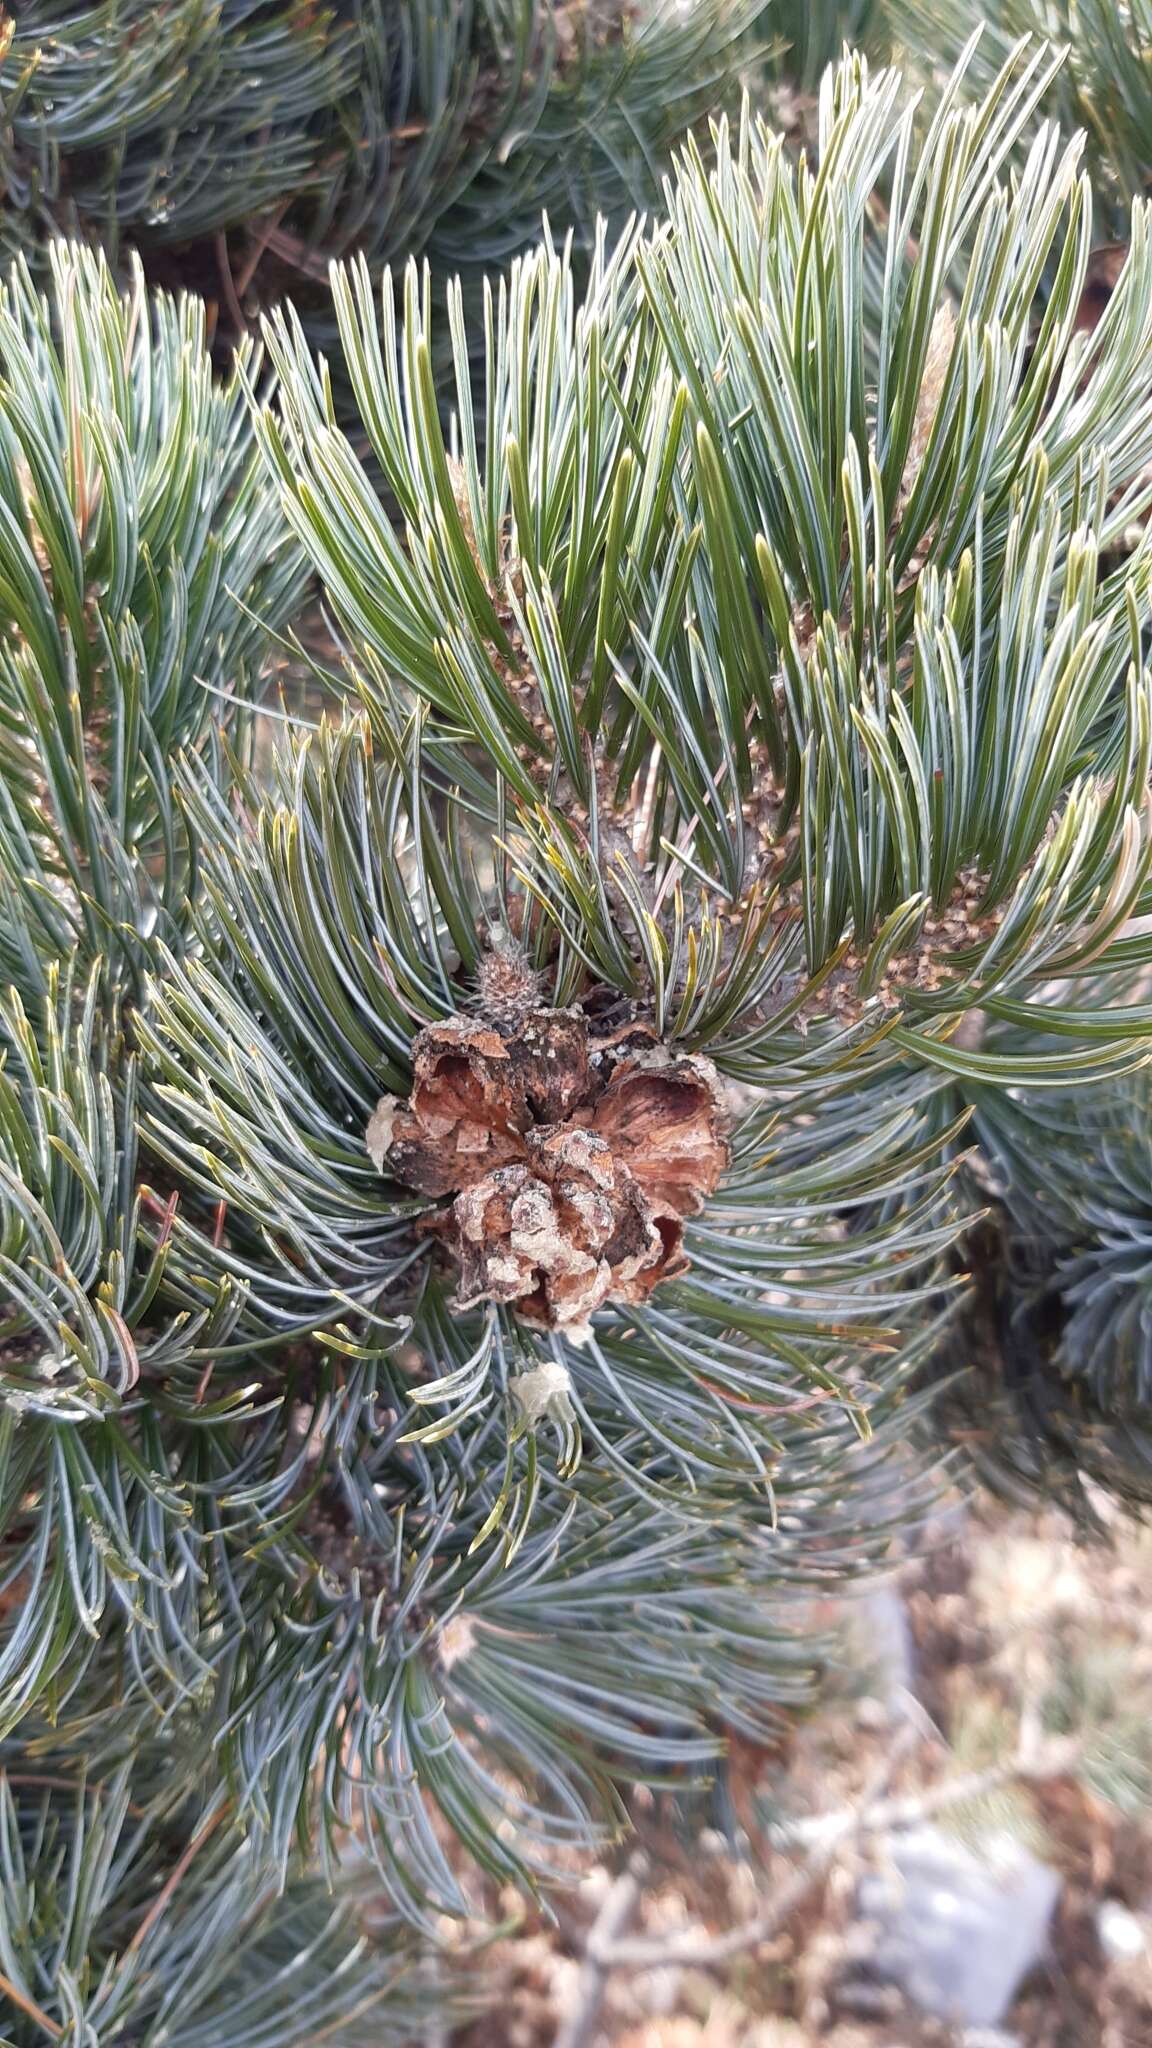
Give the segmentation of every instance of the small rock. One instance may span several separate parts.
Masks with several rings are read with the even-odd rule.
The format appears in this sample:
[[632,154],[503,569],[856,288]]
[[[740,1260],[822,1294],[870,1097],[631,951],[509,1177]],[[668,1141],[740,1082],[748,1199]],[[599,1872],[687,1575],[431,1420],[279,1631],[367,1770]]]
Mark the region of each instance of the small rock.
[[1110,1958],[1117,1961],[1134,1959],[1146,1954],[1149,1944],[1147,1924],[1119,1901],[1110,1899],[1102,1902],[1096,1913],[1096,1925],[1101,1947]]
[[1058,1874],[1037,1860],[1018,1840],[1003,1832],[987,1837],[980,1855],[943,1831],[927,1825],[891,1837],[882,1847],[884,1864],[860,1881],[856,1912],[874,1928],[869,1967],[872,1976],[896,1985],[925,2012],[959,2026],[996,2028],[1022,1980],[1044,1953],[1050,1921],[1062,1885]]
[[876,1733],[887,1729],[891,1721],[891,1712],[886,1702],[869,1695],[864,1695],[856,1703],[855,1717],[857,1726],[866,1733]]

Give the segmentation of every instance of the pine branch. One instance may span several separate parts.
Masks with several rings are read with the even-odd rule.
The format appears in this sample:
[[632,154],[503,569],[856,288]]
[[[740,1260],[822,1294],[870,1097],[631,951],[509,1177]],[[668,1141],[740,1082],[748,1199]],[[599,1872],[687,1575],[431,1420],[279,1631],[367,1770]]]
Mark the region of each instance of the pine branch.
[[0,591],[0,898],[9,914],[6,966],[30,997],[42,990],[46,962],[76,953],[89,965],[101,958],[114,987],[139,979],[152,937],[180,946],[194,854],[172,800],[171,769],[181,749],[211,755],[213,728],[229,724],[242,743],[244,714],[272,629],[302,593],[301,567],[257,463],[245,414],[242,381],[258,367],[249,348],[226,383],[213,383],[202,311],[191,301],[147,300],[140,274],[122,299],[102,261],[60,244],[53,253],[48,304],[19,266],[0,292],[0,338],[7,376],[0,408],[0,516],[6,563]]
[[[210,14],[195,0],[155,7],[147,0],[108,0],[81,10],[63,0],[38,0],[21,8],[0,55],[4,142],[0,165],[9,199],[6,239],[27,249],[59,229],[142,251],[162,280],[167,248],[180,249],[180,266],[213,298],[221,289],[235,334],[244,335],[253,309],[289,291],[321,313],[327,260],[362,248],[375,264],[431,246],[440,265],[490,267],[536,238],[543,209],[559,222],[589,229],[598,208],[623,214],[656,198],[667,151],[692,123],[729,97],[739,69],[760,46],[763,0],[712,0],[687,12],[658,0],[637,10],[583,3],[559,10],[522,0],[469,11],[438,4],[301,4],[301,0],[248,0]],[[237,259],[220,265],[221,238],[235,237]]]
[[[1099,1526],[1099,1494],[1143,1506],[1148,1498],[1148,1334],[1146,1158],[1150,1135],[1146,1068],[1112,1083],[1065,1095],[977,1088],[971,1094],[981,1180],[991,1203],[991,1223],[977,1234],[970,1255],[980,1282],[955,1337],[978,1362],[975,1382],[947,1397],[942,1425],[983,1480],[1018,1497],[1060,1498],[1085,1527]],[[1143,998],[1143,984],[1123,975],[1089,982],[1082,992],[1097,1005]],[[1027,1032],[1002,1022],[995,1027],[997,1039],[1027,1044]]]
[[[325,371],[288,315],[269,331],[281,395],[258,413],[261,442],[296,535],[326,584],[364,713],[284,748],[271,793],[238,776],[239,815],[210,772],[182,777],[182,808],[204,855],[194,958],[162,957],[136,1028],[147,1069],[146,1141],[191,1196],[172,1220],[172,1288],[184,1266],[243,1288],[243,1313],[215,1373],[257,1371],[275,1419],[213,1496],[244,1503],[205,1562],[208,1613],[242,1612],[212,1660],[209,1712],[239,1796],[280,1861],[301,1825],[358,1823],[404,1909],[468,1908],[431,1814],[496,1878],[543,1879],[559,1843],[613,1832],[620,1781],[699,1768],[722,1746],[708,1702],[751,1729],[805,1691],[812,1669],[787,1629],[789,1590],[860,1570],[927,1495],[912,1451],[949,1303],[944,1262],[969,1223],[955,1190],[967,1095],[1122,1073],[1145,1058],[1147,1014],[1098,1002],[1083,977],[1136,969],[1152,848],[1143,809],[1152,720],[1138,629],[1151,561],[1143,540],[1113,569],[1116,545],[1148,500],[1152,397],[1129,373],[1152,317],[1146,223],[1106,325],[1073,338],[1090,222],[1075,151],[1038,143],[1018,184],[995,182],[1051,78],[1043,60],[1020,57],[974,109],[954,85],[922,142],[891,78],[849,63],[825,86],[817,176],[752,127],[679,167],[665,225],[599,243],[582,296],[566,252],[533,255],[489,305],[483,434],[476,429],[463,299],[451,307],[457,421],[445,427],[433,383],[430,284],[413,271],[377,313],[366,268],[336,276],[336,311],[363,420],[398,526],[338,426]],[[313,1344],[325,1376],[290,1428],[276,1387],[278,1346]],[[860,281],[880,184],[889,194],[878,331]],[[772,1588],[771,1645],[740,1627],[740,1600]],[[964,298],[941,309],[945,278],[969,262]],[[1054,251],[1060,287],[1041,304],[1037,284]],[[642,1676],[631,1616],[647,1600]]]
[[[11,2007],[5,2035],[19,2048],[98,2033],[102,2041],[125,2044],[159,2030],[183,2048],[219,2038],[312,2042],[332,2024],[349,2043],[409,2038],[422,2012],[410,1945],[394,1924],[368,1929],[346,1872],[335,1897],[297,1865],[282,1895],[260,1870],[248,1845],[215,1803],[207,1824],[164,1748],[148,1742],[101,1781],[86,1773],[82,1758],[36,1733],[59,1767],[37,1790],[11,1761],[22,1752],[7,1744],[0,1781],[0,1850],[6,1874],[0,1917],[5,1962],[0,1995]],[[143,1810],[126,1796],[129,1783],[146,1798]]]
[[[378,317],[364,268],[336,277],[337,318],[365,428],[404,523],[397,536],[343,433],[298,327],[280,319],[269,335],[283,394],[261,427],[292,520],[353,646],[375,740],[389,747],[412,694],[427,706],[427,747],[466,734],[500,777],[514,881],[584,969],[632,997],[656,987],[662,1026],[709,1044],[743,1080],[797,1078],[872,1047],[974,1080],[1012,1079],[954,1035],[968,1008],[1009,1005],[1038,1032],[1067,1033],[1043,991],[1093,960],[1104,971],[1148,888],[1148,682],[1135,630],[1152,560],[1143,541],[1116,572],[1101,568],[1148,501],[1149,394],[1124,371],[1151,317],[1144,213],[1107,319],[1091,338],[1075,331],[1091,226],[1076,150],[1040,137],[1011,195],[991,182],[1052,76],[1040,57],[1010,64],[978,113],[949,89],[900,206],[887,218],[875,425],[865,407],[862,266],[877,182],[915,149],[911,115],[897,118],[898,81],[847,68],[823,95],[823,177],[812,185],[767,134],[720,135],[715,169],[689,153],[671,193],[668,226],[600,251],[579,304],[568,258],[546,251],[522,265],[488,322],[484,447],[475,438],[462,301],[451,312],[458,418],[446,436],[434,399],[429,285],[410,270],[401,315],[388,282]],[[1098,1075],[1132,1064],[1144,1019],[1079,1016],[1077,1050],[1039,1048],[1018,1080]],[[939,295],[966,250],[972,263],[959,322]],[[1050,258],[1061,278],[1040,314],[1035,287]]]
[[[1024,38],[1048,42],[1060,52],[1061,62],[1044,98],[1043,113],[1070,131],[1080,128],[1085,134],[1101,225],[1100,241],[1125,240],[1130,202],[1147,190],[1149,163],[1149,121],[1152,116],[1148,61],[1152,45],[1152,11],[1145,0],[997,0],[995,7],[941,5],[939,0],[890,0],[884,12],[890,32],[910,73],[930,81],[945,76],[973,35],[977,37],[972,83],[981,90]],[[1108,295],[1108,268],[1100,265],[1082,304],[1086,319],[1094,319]]]
[[[269,326],[275,394],[246,346],[232,381],[212,383],[197,313],[116,293],[95,259],[62,254],[47,308],[21,273],[0,309],[11,364],[0,400],[0,516],[12,546],[0,590],[1,958],[18,987],[1,1011],[0,1665],[4,1726],[42,1711],[105,1779],[170,1729],[168,1793],[185,1815],[122,1926],[136,1966],[241,1848],[255,1899],[353,1834],[406,1918],[474,1910],[474,1873],[532,1888],[623,1832],[628,1784],[699,1785],[735,1734],[759,1740],[817,1694],[828,1649],[813,1635],[812,1596],[872,1569],[938,1490],[937,1385],[979,1295],[964,1258],[991,1190],[966,1148],[1026,1149],[1036,1098],[1130,1085],[1147,1059],[1152,695],[1141,626],[1152,588],[1152,288],[1151,219],[1137,208],[1126,270],[1094,331],[1077,326],[1093,227],[1077,153],[1045,129],[1019,154],[1055,74],[1047,56],[1019,52],[974,103],[960,74],[919,127],[896,78],[850,59],[825,81],[812,166],[750,120],[678,164],[662,222],[599,235],[586,264],[547,243],[486,298],[482,336],[451,294],[452,418],[432,372],[441,325],[428,272],[376,291],[367,264],[335,273],[333,304],[373,470],[339,426],[331,376],[287,312]],[[306,567],[324,583],[348,708],[285,741],[266,777],[249,765],[247,704]],[[196,1921],[163,1990],[226,1928],[236,1861],[210,1925]],[[1039,1149],[1026,1207],[1066,1221]],[[55,2019],[37,1950],[11,1980]],[[1138,1414],[1108,1440],[1117,1492],[1140,1431]],[[310,249],[289,216],[260,227],[269,252]],[[1004,1454],[1040,1457],[1045,1429],[1020,1427]],[[230,1817],[203,1837],[208,1774]]]

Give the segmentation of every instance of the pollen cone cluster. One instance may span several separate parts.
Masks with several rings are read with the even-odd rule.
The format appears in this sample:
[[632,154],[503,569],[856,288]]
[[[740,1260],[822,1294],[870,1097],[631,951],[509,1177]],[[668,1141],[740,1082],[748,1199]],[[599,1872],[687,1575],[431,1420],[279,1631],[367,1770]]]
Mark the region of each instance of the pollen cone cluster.
[[494,1021],[457,1017],[426,1027],[414,1042],[414,1085],[407,1105],[385,1097],[368,1126],[368,1150],[382,1171],[425,1196],[448,1199],[430,1223],[459,1265],[458,1305],[490,1300],[508,1303],[527,1321],[577,1334],[602,1304],[640,1302],[661,1281],[684,1271],[683,1219],[699,1211],[727,1164],[718,1078],[709,1061],[662,1046],[649,1026],[635,1022],[600,1036],[583,1010],[535,1007]]

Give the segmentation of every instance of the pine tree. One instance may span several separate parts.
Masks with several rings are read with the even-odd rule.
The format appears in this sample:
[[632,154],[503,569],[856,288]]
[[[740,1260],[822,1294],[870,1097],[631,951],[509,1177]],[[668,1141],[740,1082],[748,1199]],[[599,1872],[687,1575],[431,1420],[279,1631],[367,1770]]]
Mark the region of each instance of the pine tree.
[[[176,955],[188,937],[196,858],[173,792],[174,761],[247,744],[249,700],[275,624],[301,600],[305,582],[254,450],[240,379],[256,362],[246,345],[230,380],[214,382],[197,302],[148,301],[140,277],[123,300],[98,259],[55,249],[49,301],[18,271],[0,299],[0,429],[3,975],[0,1084],[0,1357],[3,1380],[0,1601],[5,1740],[0,1747],[0,1990],[6,2039],[244,2041],[313,2039],[317,2010],[349,2040],[380,2037],[380,2006],[407,2032],[403,1945],[387,1927],[361,1927],[346,1878],[335,1895],[299,1854],[273,1879],[223,1799],[218,1773],[197,1770],[180,1671],[169,1659],[153,1691],[137,1649],[184,1579],[201,1571],[189,1515],[196,1451],[169,1402],[196,1342],[225,1338],[237,1319],[229,1288],[165,1272],[169,1247],[143,1180],[137,1133],[138,1059],[131,1020],[161,936]],[[105,1652],[90,1685],[85,1654]]]
[[0,1858],[4,1879],[0,1997],[4,2002],[4,2038],[21,2048],[40,2048],[45,2039],[172,2042],[180,2048],[224,2048],[227,2043],[305,2044],[324,2031],[345,2044],[401,2043],[414,2037],[428,2006],[417,1968],[395,1927],[367,1916],[350,1880],[336,1897],[318,1876],[296,1868],[281,1891],[210,1788],[191,1784],[175,1765],[171,1744],[152,1743],[92,1774],[76,1745],[60,1745],[46,1729],[42,1741],[6,1745],[0,1779]]
[[1051,80],[1043,111],[1072,130],[1084,130],[1096,201],[1097,236],[1102,245],[1125,239],[1130,201],[1147,191],[1152,158],[1152,9],[1147,0],[997,0],[993,6],[948,0],[885,0],[878,13],[881,31],[894,40],[912,71],[937,82],[947,78],[970,39],[977,38],[969,59],[974,88],[989,80],[1025,39],[1049,43],[1061,53],[1061,63]]
[[[1142,1503],[1147,1497],[1146,1405],[1149,1386],[1143,1348],[1149,1310],[1140,1249],[1145,1229],[1138,1166],[1152,1140],[1152,1104],[1139,1074],[1065,1097],[1058,1110],[1046,1092],[975,1092],[973,1106],[980,1164],[973,1193],[990,1208],[977,1248],[978,1286],[958,1342],[962,1362],[983,1361],[958,1390],[955,1417],[976,1450],[982,1478],[1016,1496],[1058,1498],[1090,1525],[1099,1519],[1089,1479]],[[1094,189],[1093,244],[1081,291],[1077,323],[1089,330],[1105,315],[1129,250],[1132,201],[1147,191],[1150,170],[1152,13],[1143,0],[999,0],[995,8],[941,7],[933,0],[888,0],[872,23],[874,39],[893,41],[931,98],[964,52],[970,91],[985,88],[1005,63],[1047,37],[1059,59],[1015,150],[1018,163],[1043,117],[1084,133],[1084,155]],[[998,1039],[1030,1051],[1026,1036],[999,1026]],[[1148,992],[1140,978],[1120,988],[1143,1003]],[[1104,980],[1092,999],[1114,1001],[1117,991]]]
[[662,0],[626,7],[604,0],[558,8],[533,0],[494,0],[478,6],[384,0],[102,0],[27,0],[0,30],[0,162],[6,244],[32,252],[55,232],[81,232],[111,251],[136,247],[162,282],[175,276],[217,302],[225,331],[243,332],[255,309],[287,291],[318,315],[325,305],[327,260],[359,248],[376,264],[426,250],[443,271],[501,264],[538,233],[542,208],[560,225],[586,230],[596,215],[651,203],[671,145],[691,122],[718,106],[762,38],[763,0],[703,0],[688,10]]
[[[1152,1137],[1152,1107],[1145,1068],[1054,1098],[1048,1090],[969,1089],[977,1147],[972,1158],[973,1193],[986,1211],[969,1244],[972,1290],[950,1341],[961,1374],[941,1398],[943,1429],[961,1436],[982,1482],[1014,1500],[1058,1502],[1080,1523],[1099,1531],[1102,1494],[1143,1509],[1149,1498],[1149,1334],[1152,1322],[1147,1273],[1149,1229],[1146,1168]],[[1103,1005],[1127,994],[1131,1021],[1149,1012],[1145,987],[1126,978],[1091,984],[1092,1001]],[[998,1049],[1026,1058],[1038,1048],[1028,1031],[1009,1025],[992,1034]]]
[[[377,290],[367,261],[334,272],[334,320],[360,426],[340,424],[330,374],[289,309],[213,383],[197,305],[118,291],[102,259],[57,250],[48,300],[17,270],[0,303],[0,743],[4,746],[0,1324],[0,1724],[8,1733],[0,1968],[22,2041],[292,2039],[333,1953],[349,2040],[404,1958],[400,1933],[369,1938],[343,1894],[351,1840],[406,1921],[470,1909],[477,1873],[534,1888],[626,1826],[631,1785],[699,1783],[735,1735],[763,1735],[820,1686],[814,1594],[865,1574],[934,1498],[934,1398],[965,1308],[974,1215],[1019,1119],[1068,1133],[1075,1091],[1131,1088],[1148,1051],[1151,687],[1143,640],[1152,576],[1152,247],[1144,206],[1104,319],[1076,326],[1093,225],[1079,148],[1042,127],[1011,180],[1004,171],[1052,83],[1052,63],[1016,58],[974,103],[958,76],[920,127],[896,76],[849,59],[822,85],[816,165],[751,121],[680,158],[661,222],[596,239],[586,277],[547,239],[485,293],[479,338],[457,287],[441,313],[426,269]],[[340,646],[331,717],[285,728],[270,774],[255,766],[253,707],[316,575]],[[251,1902],[240,2015],[228,1980],[240,1898]],[[1143,1394],[1120,1350],[1100,1404]],[[432,375],[442,323],[454,372],[447,407]],[[283,1964],[308,1927],[300,2010]],[[1120,1483],[1141,1484],[1137,1428]]]
[[795,89],[805,96],[815,93],[824,70],[841,56],[846,45],[865,45],[876,26],[880,10],[875,0],[779,0],[768,18],[773,34],[773,47],[768,64],[769,74],[788,89]]

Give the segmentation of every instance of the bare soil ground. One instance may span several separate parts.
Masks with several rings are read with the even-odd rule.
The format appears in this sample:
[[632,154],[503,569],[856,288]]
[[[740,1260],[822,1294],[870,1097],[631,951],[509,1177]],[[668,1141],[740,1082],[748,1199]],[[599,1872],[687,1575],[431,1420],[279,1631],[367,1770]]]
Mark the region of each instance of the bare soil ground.
[[[1060,1519],[982,1507],[960,1511],[852,1622],[861,1674],[844,1706],[791,1731],[775,1750],[737,1748],[730,1773],[731,1803],[743,1823],[739,1855],[718,1832],[643,1798],[635,1815],[647,1865],[629,1934],[674,1945],[687,1929],[706,1939],[744,1924],[784,1895],[809,1849],[778,1848],[782,1784],[790,1816],[852,1812],[884,1776],[884,1800],[923,1808],[976,1852],[994,1833],[1008,1831],[1062,1878],[1047,1945],[995,2030],[963,2030],[930,2018],[868,1971],[869,1931],[856,1910],[859,1877],[884,1844],[878,1828],[847,1837],[810,1876],[805,1896],[773,1938],[708,1969],[676,1962],[607,1971],[586,2048],[1152,2048],[1152,1600],[1152,1531],[1118,1520],[1110,1544],[1078,1544]],[[485,2015],[450,2036],[452,2048],[554,2048],[587,1996],[584,1948],[618,1871],[595,1866],[556,1907],[557,1923],[529,1919],[486,1953],[480,1983]],[[1011,1774],[1017,1754],[1053,1759],[1034,1776]],[[955,1801],[940,1791],[975,1777],[987,1790]],[[886,1631],[891,1639],[879,1668],[866,1660]]]

